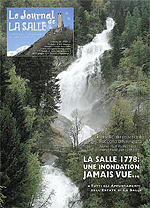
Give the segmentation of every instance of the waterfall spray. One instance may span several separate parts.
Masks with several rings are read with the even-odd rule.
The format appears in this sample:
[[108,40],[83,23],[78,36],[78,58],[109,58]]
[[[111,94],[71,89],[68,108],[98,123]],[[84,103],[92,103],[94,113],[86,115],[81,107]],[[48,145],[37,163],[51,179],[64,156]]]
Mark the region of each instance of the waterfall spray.
[[67,70],[59,74],[57,78],[61,79],[60,80],[61,99],[62,101],[60,108],[61,108],[60,113],[65,116],[70,118],[71,113],[74,109],[83,110],[90,110],[93,105],[98,98],[100,94],[99,86],[94,85],[90,82],[90,78],[101,74],[101,68],[100,57],[104,52],[105,51],[111,49],[111,47],[109,43],[109,35],[114,26],[115,23],[113,19],[108,17],[106,21],[106,25],[107,29],[102,32],[101,34],[97,34],[93,40],[89,43],[83,46],[79,46],[78,48],[77,55],[77,60],[70,65]]
[[[90,78],[96,73],[101,74],[100,66],[101,66],[99,57],[107,50],[111,49],[111,46],[109,44],[109,36],[110,32],[115,24],[112,18],[107,18],[106,24],[107,28],[101,34],[97,34],[93,40],[89,43],[83,46],[78,47],[77,60],[70,65],[67,70],[59,74],[57,78],[60,79],[61,99],[62,100],[60,113],[65,116],[70,118],[72,111],[76,109],[81,110],[90,109],[98,98],[99,94],[98,90],[99,90],[98,86],[94,85],[90,82]],[[48,166],[44,166],[42,171],[43,173],[43,182],[42,186],[45,186],[42,191],[43,193],[43,198],[39,197],[36,203],[35,208],[39,207],[47,198],[50,193],[54,190],[54,195],[51,196],[50,204],[46,208],[64,208],[68,207],[69,199],[79,199],[79,192],[77,187],[72,182],[69,178],[67,178],[61,170],[50,165]],[[88,126],[84,126],[83,131],[86,138],[94,132]],[[74,207],[81,208],[82,204],[78,204]]]

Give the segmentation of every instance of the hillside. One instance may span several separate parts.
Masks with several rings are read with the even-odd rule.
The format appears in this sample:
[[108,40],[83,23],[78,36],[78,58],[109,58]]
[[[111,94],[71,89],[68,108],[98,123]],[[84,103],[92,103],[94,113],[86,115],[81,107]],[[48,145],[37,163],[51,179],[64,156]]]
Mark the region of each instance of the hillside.
[[65,27],[59,27],[61,28],[55,27],[57,28],[50,29],[43,37],[38,40],[33,44],[26,50],[17,54],[16,56],[27,57],[45,56],[49,56],[50,54],[55,55],[71,55],[73,52],[73,30],[71,30]]

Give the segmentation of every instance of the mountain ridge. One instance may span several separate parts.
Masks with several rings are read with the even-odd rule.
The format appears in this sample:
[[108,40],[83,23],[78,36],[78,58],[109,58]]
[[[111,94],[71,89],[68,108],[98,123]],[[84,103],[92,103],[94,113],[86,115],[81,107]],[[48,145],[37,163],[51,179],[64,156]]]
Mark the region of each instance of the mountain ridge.
[[[62,26],[63,27],[56,27],[52,29],[51,29],[41,38],[32,44],[30,47],[23,51],[15,55],[15,56],[20,57],[18,56],[25,57],[29,57],[44,56],[51,55],[51,51],[54,50],[52,49],[58,45],[58,41],[62,43],[65,41],[70,44],[71,44],[71,54],[73,51],[73,30],[70,29]],[[57,53],[53,55],[59,55]]]

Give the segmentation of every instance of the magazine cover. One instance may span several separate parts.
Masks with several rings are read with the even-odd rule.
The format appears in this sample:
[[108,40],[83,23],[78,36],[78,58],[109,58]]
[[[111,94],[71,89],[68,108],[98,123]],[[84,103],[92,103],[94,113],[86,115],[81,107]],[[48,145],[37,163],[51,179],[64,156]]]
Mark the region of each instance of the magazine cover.
[[1,19],[0,26],[1,60],[1,162],[0,207],[5,208],[150,208],[150,61],[149,35],[150,23],[149,13],[150,5],[150,0],[21,0],[2,0],[0,4],[0,10]]

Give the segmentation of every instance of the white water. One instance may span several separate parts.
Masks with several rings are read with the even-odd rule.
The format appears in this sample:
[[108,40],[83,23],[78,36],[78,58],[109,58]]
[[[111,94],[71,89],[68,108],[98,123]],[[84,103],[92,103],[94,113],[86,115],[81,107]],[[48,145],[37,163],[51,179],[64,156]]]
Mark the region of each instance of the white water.
[[[41,170],[43,175],[42,184],[43,193],[42,194],[36,202],[36,206],[33,207],[35,208],[39,208],[47,199],[52,191],[54,191],[54,193],[55,194],[51,195],[51,199],[42,207],[49,208],[68,208],[68,204],[69,200],[75,201],[73,200],[79,200],[79,193],[78,189],[69,178],[65,176],[63,172],[59,169],[50,165],[44,165]],[[82,205],[76,204],[75,204],[74,208],[80,208],[81,206]]]
[[[65,116],[71,119],[71,114],[76,108],[80,111],[87,111],[91,109],[93,105],[100,97],[100,91],[101,73],[101,69],[100,56],[107,50],[111,49],[109,42],[109,35],[114,26],[115,22],[112,18],[107,18],[106,25],[107,29],[102,32],[101,34],[97,34],[93,40],[89,43],[83,46],[78,46],[77,56],[77,60],[70,65],[66,71],[64,71],[57,76],[60,80],[59,85],[60,83],[61,100],[62,102],[60,108],[60,113]],[[81,132],[79,136],[79,143],[88,138],[92,136],[96,132],[92,129],[86,125],[84,125]]]
[[[97,34],[95,38],[89,43],[83,46],[78,48],[77,56],[78,56],[77,60],[70,65],[67,70],[59,74],[57,78],[61,79],[60,80],[61,100],[62,102],[60,107],[61,107],[60,113],[65,116],[70,118],[71,114],[71,113],[74,109],[83,110],[90,110],[94,103],[98,98],[99,94],[98,86],[93,86],[91,82],[90,83],[90,78],[96,73],[96,75],[101,74],[100,67],[100,62],[99,58],[104,52],[105,51],[111,49],[111,47],[109,43],[109,35],[114,26],[114,22],[112,18],[107,18],[106,23],[107,29],[102,32],[101,34]],[[98,69],[96,72],[96,67]]]
[[94,131],[94,130],[87,125],[83,125],[81,132],[79,133],[78,140],[79,140],[79,144],[85,140],[86,139],[90,137],[97,132]]
[[[76,109],[83,111],[84,110],[90,110],[94,103],[98,99],[99,93],[99,89],[97,85],[92,83],[92,76],[95,75],[97,76],[101,74],[99,57],[103,54],[104,51],[111,49],[111,47],[109,44],[109,36],[110,32],[115,24],[112,18],[107,18],[106,24],[107,28],[101,34],[97,34],[93,41],[86,45],[78,48],[77,56],[78,56],[77,60],[70,65],[67,70],[59,74],[57,78],[60,79],[61,99],[62,100],[60,113],[65,116],[71,118],[71,112]],[[69,208],[68,203],[69,199],[74,199],[79,199],[79,195],[76,197],[74,196],[78,194],[78,189],[72,182],[69,178],[65,176],[61,170],[50,165],[46,165],[42,167],[43,179],[42,186],[43,198],[42,196],[37,200],[35,208],[39,208],[42,203],[47,199],[52,190],[54,190],[54,195],[50,198],[51,205],[46,205],[45,208]],[[88,126],[86,124],[80,133],[79,138],[80,142],[89,137],[96,132]],[[74,208],[81,208],[81,205],[75,205]],[[95,69],[95,65],[97,65],[97,72]]]

